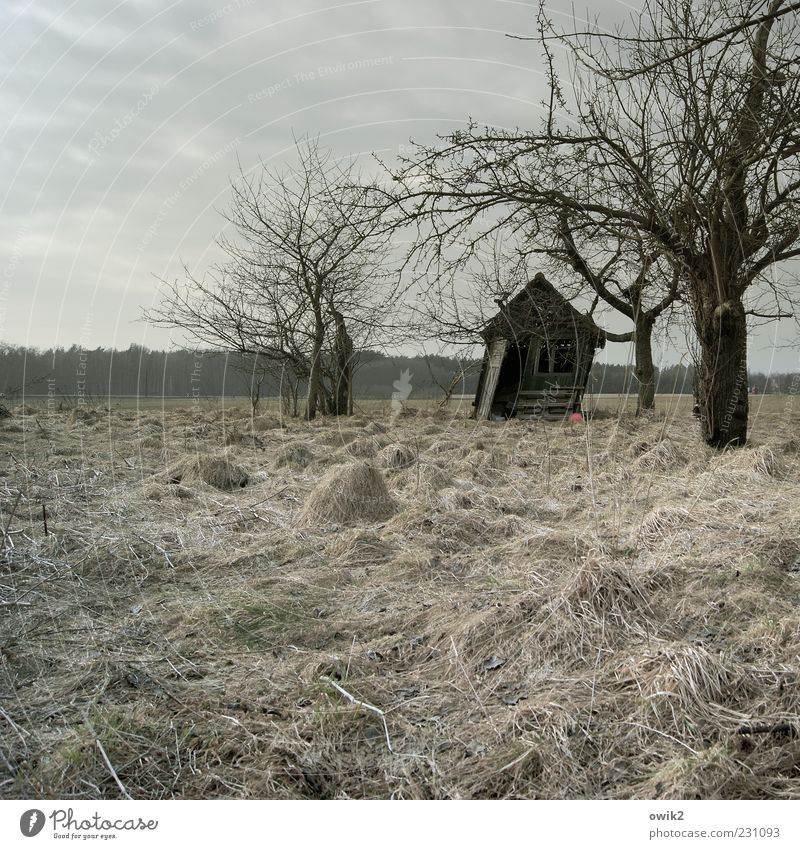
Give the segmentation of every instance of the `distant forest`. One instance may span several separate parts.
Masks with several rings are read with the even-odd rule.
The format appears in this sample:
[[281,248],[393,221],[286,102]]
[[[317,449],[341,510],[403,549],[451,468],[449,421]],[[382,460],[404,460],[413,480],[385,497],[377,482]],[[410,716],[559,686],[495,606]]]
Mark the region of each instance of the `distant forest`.
[[[70,402],[82,397],[88,404],[109,396],[212,398],[222,396],[247,396],[252,376],[250,370],[234,357],[211,351],[158,351],[131,344],[127,350],[99,348],[85,351],[77,346],[44,351],[20,347],[0,346],[0,390],[7,398],[50,397]],[[441,397],[463,366],[467,373],[453,390],[454,394],[473,394],[477,382],[479,362],[460,363],[456,359],[442,356],[416,357],[388,356],[372,350],[358,353],[355,371],[355,399],[390,399],[402,372],[409,372],[410,398],[423,399]],[[615,394],[637,391],[632,365],[608,365],[595,363],[588,388],[590,392]],[[693,368],[676,365],[657,370],[657,393],[692,393]],[[798,390],[795,374],[749,374],[749,384],[763,393],[786,393]],[[279,394],[276,380],[267,378],[262,389],[262,397]]]

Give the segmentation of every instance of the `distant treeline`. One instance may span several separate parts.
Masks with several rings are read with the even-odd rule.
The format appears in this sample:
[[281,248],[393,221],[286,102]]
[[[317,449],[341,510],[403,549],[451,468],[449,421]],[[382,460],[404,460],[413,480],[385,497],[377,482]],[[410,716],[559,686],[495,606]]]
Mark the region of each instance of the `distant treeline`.
[[[248,395],[252,370],[238,358],[212,351],[156,351],[133,345],[125,350],[100,348],[87,350],[75,346],[45,351],[11,346],[0,346],[0,389],[7,397],[42,396],[74,402],[79,397],[90,403],[108,396],[173,397],[199,398]],[[395,390],[411,386],[410,398],[438,398],[452,386],[455,375],[462,375],[452,390],[455,395],[475,393],[480,362],[463,362],[444,356],[415,357],[389,356],[373,351],[363,351],[358,354],[355,372],[355,399],[390,399]],[[594,364],[588,388],[591,392],[609,394],[635,392],[636,383],[631,366]],[[674,365],[657,371],[657,393],[692,393],[693,367]],[[749,385],[762,393],[798,392],[798,377],[793,374],[766,374],[749,374]],[[266,378],[261,397],[278,394],[277,378]],[[400,375],[408,373],[408,381]]]

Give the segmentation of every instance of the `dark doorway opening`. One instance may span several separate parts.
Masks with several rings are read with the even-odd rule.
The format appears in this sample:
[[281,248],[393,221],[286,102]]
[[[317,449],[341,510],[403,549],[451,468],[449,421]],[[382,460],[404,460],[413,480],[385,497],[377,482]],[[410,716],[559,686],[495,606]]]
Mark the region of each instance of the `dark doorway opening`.
[[530,346],[526,343],[520,344],[513,343],[509,345],[503,361],[498,379],[497,392],[506,395],[515,395],[519,390],[524,373]]
[[548,343],[546,342],[541,343],[539,351],[536,369],[536,373],[541,374],[546,374],[550,372],[550,352]]

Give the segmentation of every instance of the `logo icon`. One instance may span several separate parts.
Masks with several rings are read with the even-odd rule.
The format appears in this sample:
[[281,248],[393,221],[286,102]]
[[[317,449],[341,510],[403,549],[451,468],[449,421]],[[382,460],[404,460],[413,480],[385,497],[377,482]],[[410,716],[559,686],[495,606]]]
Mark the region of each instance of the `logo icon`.
[[20,821],[20,829],[23,835],[29,837],[33,837],[39,834],[45,825],[45,815],[41,810],[35,809],[31,809],[22,814]]
[[407,400],[412,391],[411,376],[410,370],[403,370],[400,375],[400,379],[393,382],[394,390],[391,397],[391,411],[390,423],[393,425],[403,410],[403,401]]

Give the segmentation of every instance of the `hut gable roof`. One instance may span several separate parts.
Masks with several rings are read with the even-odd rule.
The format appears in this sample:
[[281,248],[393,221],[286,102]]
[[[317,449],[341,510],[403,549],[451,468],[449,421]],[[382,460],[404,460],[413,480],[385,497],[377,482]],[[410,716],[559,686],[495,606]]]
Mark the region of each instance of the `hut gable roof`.
[[549,337],[562,331],[570,335],[580,334],[590,337],[595,347],[602,347],[604,343],[603,334],[589,317],[579,312],[541,273],[537,273],[518,294],[513,297],[482,329],[481,334],[487,343],[499,338],[512,339],[521,338],[535,334]]

